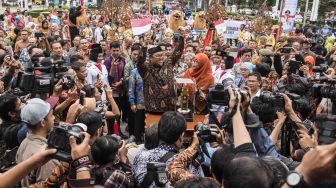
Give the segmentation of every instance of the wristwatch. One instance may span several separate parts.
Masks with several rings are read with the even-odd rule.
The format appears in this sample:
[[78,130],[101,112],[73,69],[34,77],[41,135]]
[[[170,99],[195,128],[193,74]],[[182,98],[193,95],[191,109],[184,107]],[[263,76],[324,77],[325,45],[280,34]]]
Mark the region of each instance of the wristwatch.
[[290,187],[295,188],[300,188],[303,183],[303,175],[300,173],[296,171],[290,171],[287,176],[286,181],[286,182]]

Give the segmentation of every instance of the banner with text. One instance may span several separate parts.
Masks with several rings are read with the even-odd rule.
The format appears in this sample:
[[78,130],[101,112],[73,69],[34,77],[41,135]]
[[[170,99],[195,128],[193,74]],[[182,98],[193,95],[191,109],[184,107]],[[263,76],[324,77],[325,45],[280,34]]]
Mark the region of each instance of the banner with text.
[[226,21],[221,20],[219,21],[214,22],[216,29],[218,34],[223,34],[224,32],[224,37],[228,39],[237,39],[239,31],[240,31],[240,27],[242,24],[246,24],[245,21],[229,20],[224,20]]

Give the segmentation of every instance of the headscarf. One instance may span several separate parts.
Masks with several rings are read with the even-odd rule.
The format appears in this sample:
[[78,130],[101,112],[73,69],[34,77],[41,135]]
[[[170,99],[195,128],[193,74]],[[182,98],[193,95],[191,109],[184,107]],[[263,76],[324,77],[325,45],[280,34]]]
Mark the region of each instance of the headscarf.
[[311,67],[314,67],[315,65],[315,58],[311,56],[308,56],[304,58],[304,62],[307,63],[308,63],[312,66],[310,67],[309,68],[309,75],[312,75],[313,73],[313,71]]
[[[214,78],[212,74],[211,62],[210,61],[207,55],[203,53],[199,53],[194,57],[198,62],[200,67],[196,70],[192,70],[194,69],[190,68],[185,72],[184,77],[187,78],[194,79],[196,83],[196,88],[200,90],[204,93],[207,93],[208,88],[212,85],[214,84]],[[202,112],[206,108],[206,104],[207,105],[205,101],[202,102],[198,100],[196,100],[196,104],[195,105],[198,110]],[[193,96],[194,91],[192,87],[188,88],[188,89],[191,94],[190,96]]]

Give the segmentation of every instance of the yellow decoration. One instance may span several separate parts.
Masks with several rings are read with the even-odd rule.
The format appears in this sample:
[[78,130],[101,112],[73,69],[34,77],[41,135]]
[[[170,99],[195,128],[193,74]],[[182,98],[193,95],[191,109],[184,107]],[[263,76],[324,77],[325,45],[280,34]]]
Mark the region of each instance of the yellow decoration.
[[179,10],[174,10],[169,16],[168,22],[168,26],[173,32],[177,32],[178,28],[178,27],[183,26],[183,27],[185,26],[185,22],[183,16],[183,12]]
[[199,12],[196,15],[195,20],[193,25],[193,29],[198,30],[206,30],[206,23],[205,14],[207,14],[203,11]]

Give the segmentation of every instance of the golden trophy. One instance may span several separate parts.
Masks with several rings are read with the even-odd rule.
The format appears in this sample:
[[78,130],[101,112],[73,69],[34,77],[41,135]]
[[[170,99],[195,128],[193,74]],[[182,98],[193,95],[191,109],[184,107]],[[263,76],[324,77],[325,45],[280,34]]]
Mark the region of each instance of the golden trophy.
[[[175,78],[177,84],[181,86],[182,84],[182,87],[180,91],[181,92],[180,95],[177,95],[179,99],[177,103],[176,102],[175,110],[183,115],[187,122],[193,122],[194,115],[195,109],[194,110],[195,99],[194,94],[190,93],[190,89],[194,88],[195,87],[195,83],[190,79],[180,78]],[[176,91],[176,95],[178,93],[177,88],[179,87],[175,87]]]

